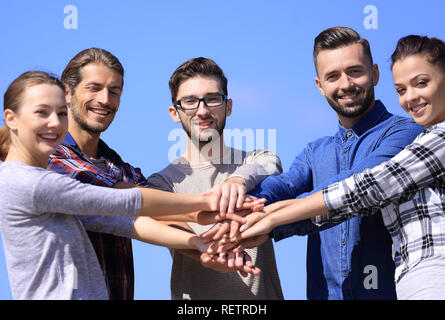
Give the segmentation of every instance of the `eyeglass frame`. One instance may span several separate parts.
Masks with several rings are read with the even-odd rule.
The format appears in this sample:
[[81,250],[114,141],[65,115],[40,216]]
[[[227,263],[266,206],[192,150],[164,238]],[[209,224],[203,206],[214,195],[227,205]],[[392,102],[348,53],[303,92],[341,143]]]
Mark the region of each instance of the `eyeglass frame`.
[[177,100],[173,105],[174,108],[182,110],[184,112],[190,111],[194,111],[196,112],[198,110],[201,103],[202,102],[204,103],[205,107],[210,109],[217,108],[224,104],[228,99],[228,96],[223,94],[215,94],[222,97],[223,99],[222,103],[216,106],[208,106],[205,100],[208,97],[198,98],[196,96],[196,99],[198,99],[198,103],[196,107],[194,108],[185,109],[181,104],[181,99]]

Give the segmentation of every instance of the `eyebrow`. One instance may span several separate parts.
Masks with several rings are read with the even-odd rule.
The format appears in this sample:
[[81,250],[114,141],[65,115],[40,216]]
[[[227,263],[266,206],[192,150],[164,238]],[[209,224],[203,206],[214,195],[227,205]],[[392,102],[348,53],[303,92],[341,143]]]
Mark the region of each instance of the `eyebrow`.
[[[37,108],[38,107],[50,108],[52,107],[46,104],[38,104],[33,107]],[[57,108],[68,108],[66,104],[62,105],[57,106]]]
[[[92,86],[90,85],[102,87],[104,86],[103,84],[92,81],[93,82],[89,82],[85,84],[85,88],[87,86]],[[110,86],[110,88],[117,89],[122,89],[122,86],[116,85],[112,85],[114,86]]]
[[[415,80],[421,76],[429,76],[428,74],[424,73],[420,73],[416,75],[409,80],[411,83],[411,81]],[[399,86],[402,84],[398,83],[394,83],[395,86]]]
[[[364,69],[365,67],[365,66],[361,64],[359,64],[355,65],[349,66],[345,69],[347,70],[359,68],[360,69]],[[323,76],[327,77],[328,76],[336,73],[340,71],[337,70],[334,70],[330,71]]]
[[[212,95],[222,95],[222,93],[218,92],[209,92],[205,94],[204,97]],[[186,95],[188,96],[184,96],[179,99],[180,101],[180,99],[189,98],[197,98],[197,96],[193,95]]]

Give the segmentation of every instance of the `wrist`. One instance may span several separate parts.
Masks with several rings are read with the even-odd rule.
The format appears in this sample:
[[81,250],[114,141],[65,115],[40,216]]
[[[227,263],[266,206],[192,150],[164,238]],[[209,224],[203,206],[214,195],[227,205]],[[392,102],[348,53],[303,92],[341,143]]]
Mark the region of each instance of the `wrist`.
[[206,252],[206,248],[204,248],[204,245],[202,239],[198,236],[195,235],[190,237],[189,242],[191,249],[201,252],[199,253],[201,254]]
[[245,187],[246,187],[246,183],[244,178],[240,177],[236,176],[238,177],[231,177],[225,180],[224,182],[227,182],[239,184],[244,186]]

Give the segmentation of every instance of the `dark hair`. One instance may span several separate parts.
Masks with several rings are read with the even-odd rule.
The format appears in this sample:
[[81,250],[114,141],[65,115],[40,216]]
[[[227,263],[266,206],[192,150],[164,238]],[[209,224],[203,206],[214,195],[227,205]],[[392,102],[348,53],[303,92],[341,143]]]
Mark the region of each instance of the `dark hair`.
[[441,68],[445,73],[445,43],[441,40],[437,38],[430,38],[426,36],[413,35],[409,35],[400,39],[398,42],[395,50],[391,56],[391,70],[396,62],[411,55],[420,54],[424,54],[427,56],[428,62]]
[[176,101],[177,93],[180,85],[185,81],[191,78],[199,76],[213,76],[219,79],[222,91],[223,90],[224,95],[228,95],[227,86],[227,80],[222,70],[213,60],[207,58],[201,57],[197,57],[189,60],[180,65],[175,71],[172,75],[169,81],[169,86],[171,93],[171,98],[173,103]]
[[103,49],[97,48],[90,48],[82,51],[72,58],[64,70],[61,77],[62,82],[68,85],[70,89],[74,92],[76,87],[82,80],[81,73],[81,69],[87,65],[91,63],[103,64],[105,66],[116,71],[121,75],[122,79],[122,89],[124,82],[124,69],[118,58],[109,52]]
[[362,38],[357,32],[350,28],[344,27],[333,27],[327,29],[323,31],[315,38],[314,42],[313,55],[313,59],[316,70],[317,68],[317,58],[320,51],[325,50],[331,50],[340,48],[359,43],[363,47],[363,51],[365,55],[368,59],[372,67],[373,61],[370,46],[367,40]]
[[[54,75],[41,71],[29,71],[22,74],[10,84],[4,95],[4,110],[11,110],[17,113],[22,103],[25,91],[29,88],[36,85],[45,84],[56,85],[65,93],[65,88],[62,82]],[[9,128],[5,125],[0,128],[0,159],[4,160],[8,154],[10,142]]]

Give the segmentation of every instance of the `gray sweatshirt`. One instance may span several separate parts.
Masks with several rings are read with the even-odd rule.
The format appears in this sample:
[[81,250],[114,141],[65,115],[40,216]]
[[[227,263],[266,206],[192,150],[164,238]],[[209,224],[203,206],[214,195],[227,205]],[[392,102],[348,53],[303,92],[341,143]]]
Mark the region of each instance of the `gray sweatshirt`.
[[95,186],[81,183],[66,176],[40,168],[29,166],[19,162],[14,161],[0,163],[0,229],[3,241],[6,261],[13,299],[108,299],[108,294],[103,275],[93,248],[83,226],[75,215],[91,214],[106,215],[118,215],[134,217],[139,214],[141,207],[141,193],[137,188],[127,189],[115,189]]

